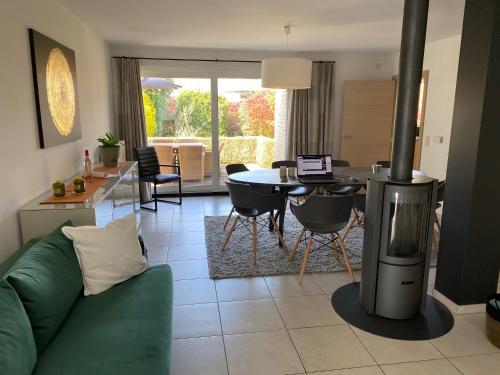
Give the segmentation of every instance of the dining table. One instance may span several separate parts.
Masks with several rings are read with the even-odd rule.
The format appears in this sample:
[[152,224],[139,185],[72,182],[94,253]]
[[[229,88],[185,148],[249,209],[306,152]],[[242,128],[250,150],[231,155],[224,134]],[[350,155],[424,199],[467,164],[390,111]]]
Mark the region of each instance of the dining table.
[[[357,186],[366,188],[368,180],[373,175],[371,167],[332,167],[334,182],[331,181],[318,183],[302,183],[299,178],[294,177],[290,178],[286,177],[284,178],[280,176],[280,169],[258,169],[234,173],[228,176],[229,181],[236,183],[241,183],[260,186],[272,186],[279,190],[281,197],[281,204],[278,213],[279,230],[283,236],[284,228],[284,224],[287,200],[288,193],[291,189],[299,187],[307,187],[317,192],[320,188],[327,189],[331,187],[351,186],[355,187]],[[390,173],[390,168],[383,168],[377,174],[377,176],[386,175],[389,179]],[[413,176],[422,176],[422,172],[413,170]]]

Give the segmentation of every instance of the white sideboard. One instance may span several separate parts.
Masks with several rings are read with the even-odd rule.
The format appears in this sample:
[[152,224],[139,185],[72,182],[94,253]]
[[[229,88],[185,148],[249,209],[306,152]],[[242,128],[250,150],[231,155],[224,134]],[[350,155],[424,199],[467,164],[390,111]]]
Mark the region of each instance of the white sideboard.
[[83,203],[73,204],[42,204],[42,202],[52,195],[52,191],[48,191],[23,207],[19,210],[23,244],[31,239],[43,236],[51,232],[65,221],[71,220],[74,226],[89,225],[95,225],[102,226],[114,219],[120,218],[132,213],[136,213],[137,225],[140,226],[139,184],[137,162],[125,162],[119,172],[108,177],[108,181]]

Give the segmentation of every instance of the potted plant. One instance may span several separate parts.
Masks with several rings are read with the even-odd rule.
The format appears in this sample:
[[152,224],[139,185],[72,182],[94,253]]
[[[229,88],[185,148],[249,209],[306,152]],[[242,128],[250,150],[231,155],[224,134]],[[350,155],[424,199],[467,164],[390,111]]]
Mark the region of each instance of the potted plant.
[[118,139],[109,132],[107,132],[103,138],[96,139],[102,144],[99,147],[99,153],[103,166],[110,167],[116,167],[118,164],[119,151],[120,143]]

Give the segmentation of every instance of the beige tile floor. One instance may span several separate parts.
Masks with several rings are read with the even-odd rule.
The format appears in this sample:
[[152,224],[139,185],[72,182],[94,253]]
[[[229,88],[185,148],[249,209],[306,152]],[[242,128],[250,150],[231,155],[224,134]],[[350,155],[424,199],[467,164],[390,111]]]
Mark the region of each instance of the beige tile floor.
[[489,343],[485,336],[484,314],[457,315],[455,326],[451,332],[440,338],[427,341],[402,341],[382,338],[360,330],[344,322],[331,307],[330,298],[334,290],[351,281],[346,273],[318,274],[307,275],[301,286],[294,275],[219,280],[213,281],[208,278],[203,219],[204,215],[227,215],[231,206],[228,197],[185,198],[182,207],[161,204],[158,214],[143,212],[142,232],[149,250],[150,264],[169,262],[174,274],[174,305],[173,318],[172,375],[247,375],[278,375],[293,374],[344,375],[483,375],[500,374],[500,350]]

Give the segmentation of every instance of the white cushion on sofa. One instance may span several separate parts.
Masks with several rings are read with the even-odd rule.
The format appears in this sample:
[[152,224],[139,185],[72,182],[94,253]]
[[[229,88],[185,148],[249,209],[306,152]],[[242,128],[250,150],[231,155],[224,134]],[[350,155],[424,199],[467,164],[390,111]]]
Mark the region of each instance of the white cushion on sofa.
[[135,214],[131,214],[123,218],[112,221],[104,227],[88,226],[72,227],[66,226],[62,228],[62,232],[73,241],[74,248],[83,274],[84,292],[85,296],[99,294],[113,286],[145,271],[148,266],[148,262],[143,256],[136,229],[136,221]]

